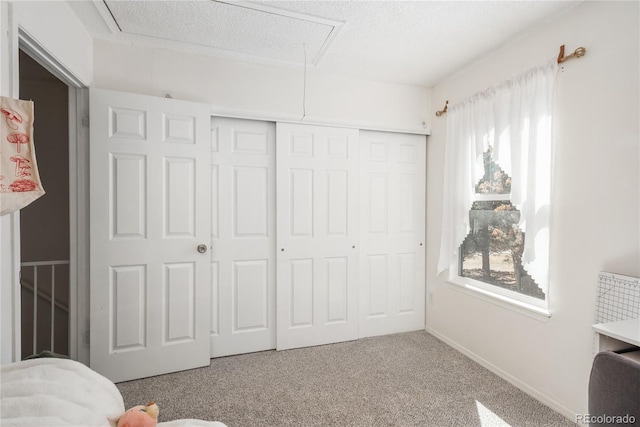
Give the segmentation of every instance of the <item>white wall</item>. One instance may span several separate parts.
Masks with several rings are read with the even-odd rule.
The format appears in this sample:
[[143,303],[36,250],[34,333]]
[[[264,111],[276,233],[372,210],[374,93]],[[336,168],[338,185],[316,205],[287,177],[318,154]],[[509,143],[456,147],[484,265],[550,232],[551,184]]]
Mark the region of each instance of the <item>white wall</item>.
[[25,35],[37,42],[39,46],[49,54],[58,64],[62,64],[73,76],[87,86],[91,84],[93,76],[93,40],[80,21],[64,1],[12,1],[14,20],[21,29]]
[[[55,63],[68,71],[70,76],[83,83],[90,84],[93,77],[93,47],[91,38],[65,2],[13,2],[1,1],[0,6],[0,22],[2,30],[0,34],[0,95],[14,97],[18,96],[18,29],[22,30]],[[0,217],[0,305],[2,326],[0,344],[0,363],[4,364],[20,359],[19,338],[14,335],[15,322],[19,320],[19,285],[18,281],[19,263],[19,214],[11,214]]]
[[581,45],[587,49],[586,56],[565,62],[565,71],[558,74],[553,207],[551,221],[551,277],[550,306],[552,317],[546,322],[509,310],[455,289],[445,281],[446,272],[436,277],[439,248],[444,158],[445,117],[434,121],[427,145],[427,237],[427,287],[434,301],[427,304],[427,329],[436,334],[573,419],[575,413],[587,413],[587,385],[593,353],[594,336],[591,328],[594,318],[597,276],[601,270],[635,276],[640,275],[640,204],[639,59],[639,4],[635,2],[584,2],[575,8],[437,85],[433,92],[433,106],[442,106],[447,99],[453,104],[557,55],[560,44],[566,44],[568,54]]
[[[158,96],[170,93],[173,98],[202,102],[212,105],[212,110],[223,115],[228,114],[268,119],[299,120],[303,114],[303,69],[280,68],[180,53],[168,50],[139,47],[97,40],[94,46],[94,79],[96,87],[107,89]],[[357,80],[319,74],[310,68],[307,74],[306,109],[305,122],[329,123],[339,125],[427,133],[431,123],[430,88]]]

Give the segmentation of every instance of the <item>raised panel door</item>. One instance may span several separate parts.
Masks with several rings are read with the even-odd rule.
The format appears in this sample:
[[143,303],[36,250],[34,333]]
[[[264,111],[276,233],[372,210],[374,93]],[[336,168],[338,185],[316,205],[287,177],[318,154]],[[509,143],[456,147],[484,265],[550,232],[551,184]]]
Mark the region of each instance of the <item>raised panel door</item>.
[[424,313],[425,301],[425,156],[425,136],[369,131],[360,131],[361,210],[360,237],[361,246],[360,315],[360,336],[365,337],[423,329],[425,325]]
[[212,122],[211,168],[212,174],[212,237],[211,268],[213,276],[212,287],[212,314],[210,326],[211,357],[215,357],[273,349],[276,341],[275,257],[275,124],[267,122],[213,117]]
[[92,89],[90,93],[91,126],[90,175],[90,314],[90,364],[92,368],[115,382],[161,374],[203,366],[209,364],[209,341],[211,274],[207,256],[195,250],[199,244],[210,245],[210,170],[207,160],[210,148],[210,113],[206,105],[182,101]]
[[358,169],[358,130],[306,125],[277,123],[277,235],[278,279],[277,288],[278,314],[277,349],[285,349],[358,339],[358,333]]

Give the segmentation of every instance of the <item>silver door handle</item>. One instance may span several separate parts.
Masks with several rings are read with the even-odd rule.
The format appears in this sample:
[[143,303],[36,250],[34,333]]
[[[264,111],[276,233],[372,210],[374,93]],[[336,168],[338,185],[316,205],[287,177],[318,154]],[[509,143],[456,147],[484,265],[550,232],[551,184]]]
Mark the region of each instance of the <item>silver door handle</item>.
[[208,248],[207,245],[203,244],[199,244],[197,247],[197,251],[202,254],[206,253]]

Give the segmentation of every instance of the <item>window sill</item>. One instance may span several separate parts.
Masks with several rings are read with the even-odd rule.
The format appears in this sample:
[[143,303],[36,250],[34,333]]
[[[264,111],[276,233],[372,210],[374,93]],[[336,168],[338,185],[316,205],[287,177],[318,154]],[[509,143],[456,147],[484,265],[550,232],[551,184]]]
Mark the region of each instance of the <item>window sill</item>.
[[539,307],[498,294],[467,284],[455,282],[451,280],[445,281],[452,289],[504,308],[526,316],[539,321],[545,322],[550,319],[551,313],[546,309]]

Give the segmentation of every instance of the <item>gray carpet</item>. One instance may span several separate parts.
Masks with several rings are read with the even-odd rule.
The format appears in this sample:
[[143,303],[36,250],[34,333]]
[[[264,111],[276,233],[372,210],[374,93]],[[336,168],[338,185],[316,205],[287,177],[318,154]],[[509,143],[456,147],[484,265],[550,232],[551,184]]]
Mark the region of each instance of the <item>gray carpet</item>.
[[568,420],[424,331],[418,331],[341,343],[279,352],[271,351],[213,359],[208,367],[117,384],[127,408],[153,400],[161,407],[159,421],[187,418],[222,421],[230,427],[267,426],[499,426],[576,426]]

